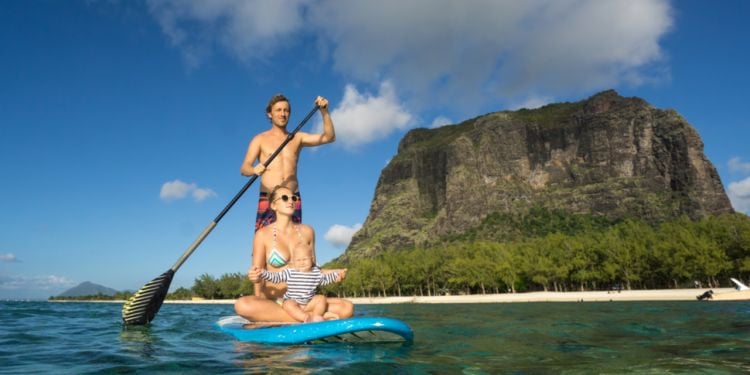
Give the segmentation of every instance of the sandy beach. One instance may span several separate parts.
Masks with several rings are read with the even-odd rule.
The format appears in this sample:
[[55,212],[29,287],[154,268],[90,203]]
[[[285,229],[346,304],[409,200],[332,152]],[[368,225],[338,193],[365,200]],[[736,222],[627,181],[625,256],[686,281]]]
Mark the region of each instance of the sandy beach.
[[[395,304],[412,303],[429,304],[452,303],[508,303],[531,302],[592,302],[637,301],[695,301],[696,297],[709,289],[703,288],[699,289],[674,289],[652,290],[595,291],[573,292],[534,292],[473,295],[427,296],[414,296],[359,298],[347,298],[356,305],[373,304]],[[732,288],[714,288],[714,300],[750,299],[750,294],[743,292],[738,292]],[[233,304],[235,300],[229,299],[225,300],[168,300],[164,303],[203,304]]]
[[[621,301],[691,301],[708,289],[666,289],[664,290],[624,290],[620,292],[614,291],[554,292],[538,292],[477,295],[469,295],[401,297],[359,298],[350,298],[356,304],[418,303],[504,303],[527,302],[598,302]],[[734,292],[733,288],[714,288],[715,295]]]

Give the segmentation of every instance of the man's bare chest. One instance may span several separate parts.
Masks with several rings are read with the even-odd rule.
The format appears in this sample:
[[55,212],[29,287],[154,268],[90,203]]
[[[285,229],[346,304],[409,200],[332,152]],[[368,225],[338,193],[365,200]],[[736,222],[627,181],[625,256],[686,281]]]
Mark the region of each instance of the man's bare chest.
[[[275,160],[279,159],[288,160],[296,160],[299,154],[299,148],[300,150],[299,142],[295,142],[295,140],[291,140],[283,149],[281,149]],[[261,155],[262,159],[266,159],[276,151],[279,147],[283,141],[283,140],[277,143],[276,141],[268,142],[266,146],[261,147]]]

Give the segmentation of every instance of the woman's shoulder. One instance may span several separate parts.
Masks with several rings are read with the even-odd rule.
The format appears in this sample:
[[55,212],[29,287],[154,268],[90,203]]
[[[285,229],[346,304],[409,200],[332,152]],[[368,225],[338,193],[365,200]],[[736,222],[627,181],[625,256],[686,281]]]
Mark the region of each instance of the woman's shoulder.
[[314,231],[312,227],[306,224],[301,223],[297,225],[301,233],[305,235],[310,235],[314,234]]
[[261,239],[270,238],[272,235],[273,231],[273,227],[269,225],[263,227],[259,229],[255,232],[255,239]]

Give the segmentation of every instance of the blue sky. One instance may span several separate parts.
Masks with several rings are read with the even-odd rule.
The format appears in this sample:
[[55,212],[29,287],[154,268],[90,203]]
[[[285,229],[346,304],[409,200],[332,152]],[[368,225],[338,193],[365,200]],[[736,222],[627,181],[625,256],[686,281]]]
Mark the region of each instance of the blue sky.
[[[708,158],[715,164],[736,210],[750,212],[750,126],[746,101],[750,96],[750,27],[745,26],[750,4],[740,0],[711,3],[700,1],[411,1],[210,1],[185,0],[93,1],[7,1],[0,3],[0,275],[0,298],[45,298],[87,280],[120,290],[135,290],[170,267],[247,180],[238,173],[250,137],[268,127],[263,108],[270,95],[283,91],[292,101],[292,125],[296,125],[312,106],[316,94],[329,98],[338,139],[334,144],[303,151],[299,168],[305,221],[316,229],[318,259],[324,262],[341,254],[355,229],[365,221],[379,173],[396,151],[399,139],[411,128],[439,126],[499,110],[536,107],[550,102],[579,100],[611,87],[624,96],[640,96],[657,107],[677,109],[702,135]],[[249,264],[258,185],[252,187],[178,272],[172,286],[190,286],[198,275],[244,272]],[[315,130],[321,118],[317,114],[305,130]]]

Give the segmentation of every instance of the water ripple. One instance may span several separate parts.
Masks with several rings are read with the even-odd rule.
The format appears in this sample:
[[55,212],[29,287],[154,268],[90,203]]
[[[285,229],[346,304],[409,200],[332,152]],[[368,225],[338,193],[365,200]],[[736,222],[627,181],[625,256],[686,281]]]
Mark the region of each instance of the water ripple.
[[483,304],[475,305],[369,305],[356,307],[359,315],[395,317],[409,323],[416,333],[414,343],[377,345],[328,344],[309,346],[272,346],[238,342],[214,329],[213,324],[219,317],[232,314],[232,305],[165,305],[155,321],[147,327],[123,327],[119,320],[120,304],[22,302],[0,302],[0,358],[3,373],[159,373],[168,372],[194,374],[217,373],[452,373],[475,374],[514,373],[737,373],[750,372],[750,307],[749,303],[652,302]]

